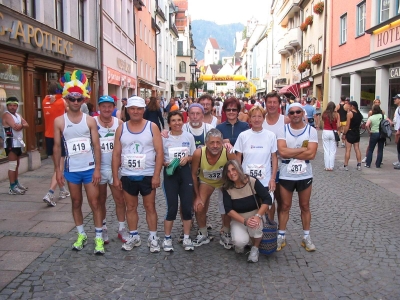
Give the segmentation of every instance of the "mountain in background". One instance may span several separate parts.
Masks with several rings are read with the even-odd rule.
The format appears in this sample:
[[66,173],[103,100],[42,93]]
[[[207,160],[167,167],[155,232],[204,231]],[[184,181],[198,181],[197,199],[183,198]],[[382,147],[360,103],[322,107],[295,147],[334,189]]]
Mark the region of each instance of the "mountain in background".
[[240,23],[227,24],[221,25],[216,24],[215,22],[202,20],[195,20],[191,22],[194,44],[196,48],[195,56],[198,61],[204,58],[204,49],[207,41],[210,36],[216,39],[221,49],[220,55],[221,57],[232,56],[234,55],[235,47],[234,41],[236,32],[243,31],[244,25]]

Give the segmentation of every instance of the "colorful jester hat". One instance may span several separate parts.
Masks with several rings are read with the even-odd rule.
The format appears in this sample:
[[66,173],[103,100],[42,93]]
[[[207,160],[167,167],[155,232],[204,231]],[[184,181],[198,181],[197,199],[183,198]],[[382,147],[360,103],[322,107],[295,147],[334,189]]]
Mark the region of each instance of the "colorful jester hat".
[[76,70],[71,74],[70,72],[66,72],[63,77],[60,78],[58,85],[58,87],[61,92],[63,97],[67,97],[71,95],[75,97],[80,96],[85,98],[89,98],[89,95],[91,91],[88,80],[85,74],[80,70]]

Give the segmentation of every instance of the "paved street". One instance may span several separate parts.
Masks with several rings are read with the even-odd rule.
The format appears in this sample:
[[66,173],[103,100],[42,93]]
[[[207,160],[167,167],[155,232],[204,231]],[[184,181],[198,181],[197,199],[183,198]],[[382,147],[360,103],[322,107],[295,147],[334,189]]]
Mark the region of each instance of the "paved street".
[[[391,164],[396,158],[395,146],[391,143],[385,148],[383,168],[378,170],[374,168],[356,171],[353,151],[350,172],[336,170],[332,172],[323,171],[322,143],[313,166],[315,177],[311,205],[312,212],[311,235],[317,248],[316,252],[308,253],[300,246],[302,230],[298,206],[294,205],[288,225],[287,246],[280,252],[267,257],[261,256],[258,264],[247,264],[246,256],[235,254],[233,250],[226,250],[218,243],[219,237],[209,244],[196,248],[194,252],[185,252],[176,242],[181,224],[177,220],[173,233],[175,253],[151,254],[146,245],[147,233],[143,209],[139,209],[142,246],[129,252],[123,252],[116,233],[118,224],[112,199],[108,199],[108,224],[111,241],[104,256],[93,256],[93,239],[94,235],[92,215],[88,213],[85,219],[85,228],[89,235],[89,242],[82,252],[73,252],[70,247],[76,236],[68,199],[61,200],[56,208],[47,208],[41,200],[48,185],[52,169],[48,160],[40,170],[21,175],[21,181],[30,187],[28,194],[20,197],[6,195],[7,182],[0,183],[0,268],[2,289],[0,293],[0,299],[16,298],[57,299],[241,299],[400,299],[400,237],[399,204],[398,170],[394,170]],[[162,234],[165,203],[161,189],[157,189],[157,203],[160,238]],[[209,218],[216,236],[221,224],[214,200]],[[337,167],[343,158],[343,149],[338,148]],[[363,137],[361,150],[365,152],[367,137]]]

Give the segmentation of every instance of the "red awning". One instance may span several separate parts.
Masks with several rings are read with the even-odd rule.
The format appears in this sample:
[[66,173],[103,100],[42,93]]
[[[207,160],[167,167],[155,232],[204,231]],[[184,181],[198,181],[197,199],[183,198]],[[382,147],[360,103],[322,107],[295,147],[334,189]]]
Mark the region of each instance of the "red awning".
[[295,83],[297,84],[288,85],[281,88],[278,92],[278,93],[283,94],[287,94],[289,93],[293,95],[297,98],[301,97],[300,96],[300,91],[299,84]]

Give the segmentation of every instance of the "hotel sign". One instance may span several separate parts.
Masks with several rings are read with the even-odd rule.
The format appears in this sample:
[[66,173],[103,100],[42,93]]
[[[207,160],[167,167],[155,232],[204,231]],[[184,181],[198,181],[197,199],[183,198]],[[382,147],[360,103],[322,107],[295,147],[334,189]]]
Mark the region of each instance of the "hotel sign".
[[9,25],[3,23],[4,16],[0,11],[0,36],[8,36],[9,40],[18,40],[26,44],[29,44],[36,48],[41,48],[48,51],[59,54],[64,55],[68,57],[73,57],[73,43],[63,38],[48,32],[42,29],[23,22],[19,20],[13,20],[11,24],[7,24]]
[[378,29],[374,30],[371,36],[371,51],[372,53],[400,45],[400,25],[399,21],[395,21],[390,24],[384,26]]

